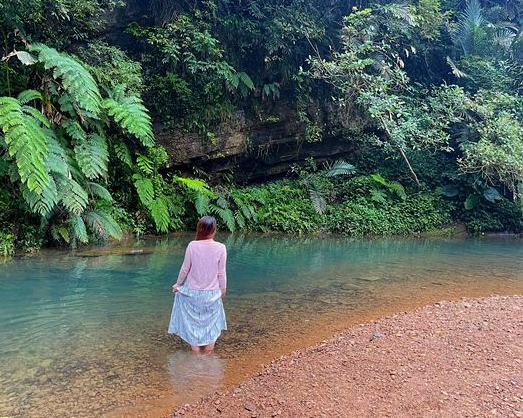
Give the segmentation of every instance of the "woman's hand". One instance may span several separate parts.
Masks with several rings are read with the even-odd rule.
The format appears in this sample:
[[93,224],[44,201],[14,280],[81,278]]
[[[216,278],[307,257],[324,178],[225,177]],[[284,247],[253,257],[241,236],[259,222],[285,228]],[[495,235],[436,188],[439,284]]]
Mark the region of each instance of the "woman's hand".
[[226,294],[226,289],[220,289],[221,291],[221,298],[224,298]]
[[179,287],[179,285],[175,283],[172,287],[172,293],[176,293],[178,291]]

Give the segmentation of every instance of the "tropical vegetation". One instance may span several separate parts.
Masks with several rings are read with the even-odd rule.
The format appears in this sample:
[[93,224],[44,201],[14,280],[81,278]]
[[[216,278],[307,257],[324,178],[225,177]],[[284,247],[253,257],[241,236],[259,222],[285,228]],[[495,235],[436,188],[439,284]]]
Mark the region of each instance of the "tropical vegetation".
[[[224,229],[310,233],[323,231],[353,235],[408,234],[463,223],[471,233],[523,230],[523,2],[519,0],[412,0],[401,1],[237,0],[209,0],[192,2],[115,0],[45,1],[0,0],[0,182],[0,255],[11,255],[17,247],[33,251],[43,245],[77,245],[120,238],[125,234],[166,233],[191,227],[199,215],[215,214]],[[234,182],[234,172],[220,176],[196,166],[189,170],[173,165],[168,150],[155,143],[156,132],[175,131],[216,145],[221,129],[238,110],[249,120],[278,120],[277,108],[290,112],[304,131],[301,140],[320,143],[330,136],[354,143],[354,152],[289,165],[285,178],[267,177],[265,183]]]

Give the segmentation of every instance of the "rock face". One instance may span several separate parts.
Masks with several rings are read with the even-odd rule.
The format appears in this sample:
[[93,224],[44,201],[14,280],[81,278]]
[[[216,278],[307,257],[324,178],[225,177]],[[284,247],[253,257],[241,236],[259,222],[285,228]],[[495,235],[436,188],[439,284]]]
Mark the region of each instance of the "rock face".
[[339,136],[327,136],[320,142],[306,142],[305,137],[305,125],[298,121],[295,114],[288,112],[279,117],[278,121],[252,122],[246,121],[242,111],[237,111],[217,135],[216,141],[212,142],[195,134],[172,131],[159,131],[156,137],[157,143],[165,147],[171,158],[171,165],[178,170],[190,172],[195,165],[218,180],[225,174],[232,175],[233,179],[240,182],[253,181],[281,176],[287,173],[292,165],[303,161],[310,157],[319,163],[353,153],[358,149],[353,141]]

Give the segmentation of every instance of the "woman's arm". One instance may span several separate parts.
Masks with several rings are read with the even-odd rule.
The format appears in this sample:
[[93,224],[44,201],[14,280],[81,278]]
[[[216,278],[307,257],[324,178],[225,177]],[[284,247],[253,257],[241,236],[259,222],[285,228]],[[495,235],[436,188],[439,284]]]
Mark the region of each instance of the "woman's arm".
[[174,294],[175,293],[185,280],[190,270],[191,264],[191,258],[190,243],[185,251],[185,255],[183,263],[180,269],[180,270],[176,283],[172,286],[172,290]]
[[225,247],[224,248],[223,253],[221,257],[219,258],[218,263],[218,272],[217,276],[222,297],[224,297],[226,292],[227,281],[226,272],[226,263],[227,255]]

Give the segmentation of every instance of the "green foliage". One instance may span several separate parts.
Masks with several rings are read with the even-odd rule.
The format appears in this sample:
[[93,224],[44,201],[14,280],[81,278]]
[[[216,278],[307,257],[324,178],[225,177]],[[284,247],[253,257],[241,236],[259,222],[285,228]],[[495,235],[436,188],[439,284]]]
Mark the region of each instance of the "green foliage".
[[[42,224],[46,226],[54,239],[74,245],[78,242],[86,243],[89,239],[89,232],[98,239],[121,238],[122,231],[108,212],[97,206],[101,202],[110,207],[113,200],[110,191],[101,183],[108,180],[109,140],[104,126],[111,116],[119,129],[136,137],[145,147],[153,145],[151,121],[144,106],[138,98],[124,96],[122,88],[115,88],[110,98],[103,100],[95,81],[83,65],[71,57],[43,44],[33,44],[27,48],[35,55],[33,60],[25,63],[32,65],[37,76],[44,80],[40,91],[30,89],[19,93],[18,98],[6,97],[0,98],[0,126],[4,134],[0,146],[8,152],[2,160],[10,167],[10,187],[19,189],[24,200],[24,209],[40,215]],[[129,165],[133,166],[132,158],[127,147],[121,138],[112,137],[113,147],[120,151],[115,153]],[[152,208],[156,214],[163,208]]]
[[141,141],[142,145],[146,147],[151,147],[154,143],[154,138],[151,123],[151,119],[141,99],[135,96],[123,97],[122,91],[109,91],[109,98],[102,101],[102,106],[113,119],[120,128],[129,133]]
[[8,233],[7,233],[0,231],[0,256],[5,257],[10,256],[14,254],[15,246],[15,238],[14,234]]
[[35,118],[33,112],[29,111],[29,107],[23,105],[16,99],[8,97],[2,97],[0,100],[0,127],[4,134],[3,141],[7,149],[8,154],[16,160],[17,171],[21,181],[29,190],[41,194],[48,186],[50,182],[49,174],[45,165],[45,161],[48,153],[47,144],[47,138],[39,118]]
[[53,77],[56,81],[60,81],[63,88],[67,93],[71,95],[79,109],[78,112],[87,111],[97,116],[100,111],[100,106],[101,96],[97,85],[91,74],[86,70],[82,64],[66,54],[58,51],[43,44],[34,44],[29,47],[29,51],[36,54],[38,62],[43,64],[45,70],[52,70]]
[[117,87],[124,86],[127,94],[138,96],[144,88],[144,82],[142,74],[142,65],[138,62],[132,59],[128,54],[117,47],[98,40],[79,49],[77,53],[83,62],[87,64],[90,71],[96,78],[100,84],[107,87],[112,90]]
[[409,196],[403,201],[390,204],[386,202],[377,202],[362,197],[355,200],[347,201],[342,204],[330,207],[327,213],[326,226],[331,231],[355,236],[372,235],[407,234],[420,232],[442,227],[451,222],[449,210],[437,197],[426,193],[418,193]]

